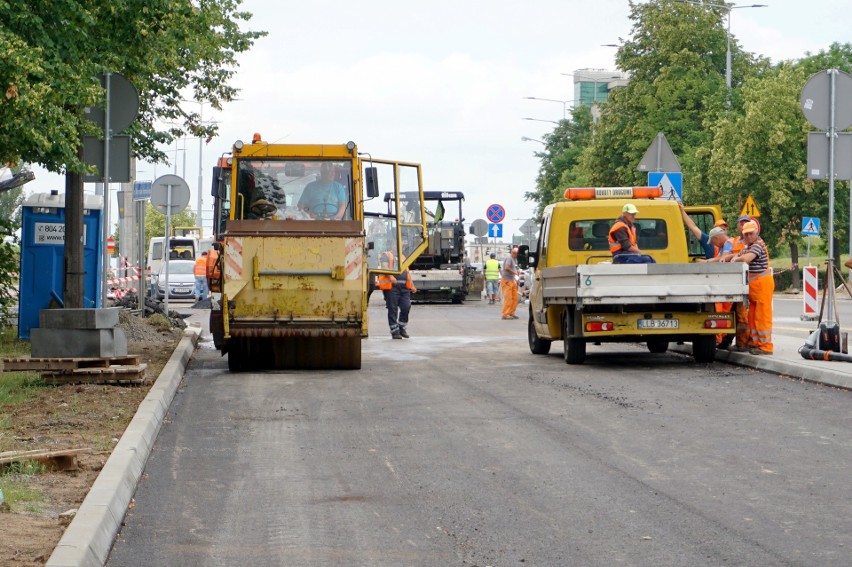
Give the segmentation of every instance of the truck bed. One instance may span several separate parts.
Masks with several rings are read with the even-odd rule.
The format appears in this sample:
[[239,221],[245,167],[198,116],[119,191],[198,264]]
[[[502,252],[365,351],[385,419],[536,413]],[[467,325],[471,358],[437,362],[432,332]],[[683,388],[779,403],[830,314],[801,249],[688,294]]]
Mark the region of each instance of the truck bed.
[[676,264],[605,264],[569,265],[543,269],[541,273],[543,299],[545,304],[575,303],[580,305],[641,304],[655,303],[659,304],[741,302],[748,295],[747,265],[742,263],[680,263]]

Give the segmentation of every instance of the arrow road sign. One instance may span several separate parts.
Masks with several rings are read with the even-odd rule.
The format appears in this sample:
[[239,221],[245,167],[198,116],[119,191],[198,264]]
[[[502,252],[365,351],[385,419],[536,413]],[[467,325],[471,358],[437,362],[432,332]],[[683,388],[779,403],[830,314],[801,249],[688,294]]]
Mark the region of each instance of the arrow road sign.
[[803,217],[803,222],[802,235],[813,236],[819,236],[820,232],[820,219],[817,217]]
[[653,187],[660,186],[663,191],[663,198],[670,198],[672,194],[676,195],[678,200],[682,200],[682,173],[678,172],[648,172],[648,186]]
[[487,219],[493,223],[500,223],[505,217],[505,210],[503,206],[498,204],[493,204],[488,207],[486,214]]
[[489,237],[496,238],[502,238],[503,232],[503,225],[500,223],[493,223],[489,225]]
[[754,218],[760,217],[760,212],[754,200],[750,194],[747,198],[746,202],[741,211],[740,216],[746,215]]

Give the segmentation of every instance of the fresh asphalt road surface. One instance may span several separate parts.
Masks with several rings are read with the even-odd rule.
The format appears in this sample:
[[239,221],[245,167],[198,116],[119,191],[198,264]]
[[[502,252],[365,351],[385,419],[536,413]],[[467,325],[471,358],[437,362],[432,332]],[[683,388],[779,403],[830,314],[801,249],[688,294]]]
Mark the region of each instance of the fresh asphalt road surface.
[[852,438],[852,394],[736,366],[697,364],[678,354],[651,354],[641,345],[590,346],[586,365],[569,367],[560,359],[561,343],[554,343],[552,355],[534,356],[527,350],[525,306],[519,307],[520,321],[502,321],[497,307],[474,302],[461,306],[414,306],[409,340],[390,340],[380,299],[371,303],[371,337],[366,341],[362,371],[228,374],[226,362],[207,344],[196,353],[164,424],[109,562],[109,566],[367,566],[760,565],[849,565],[852,561]]

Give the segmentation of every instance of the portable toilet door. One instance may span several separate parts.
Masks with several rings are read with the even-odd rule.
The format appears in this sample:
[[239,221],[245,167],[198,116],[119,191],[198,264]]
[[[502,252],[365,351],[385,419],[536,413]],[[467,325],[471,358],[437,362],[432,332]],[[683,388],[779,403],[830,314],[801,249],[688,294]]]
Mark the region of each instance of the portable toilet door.
[[[29,339],[31,329],[39,326],[39,313],[42,309],[64,307],[64,265],[65,195],[52,190],[48,193],[34,194],[27,198],[22,207],[21,252],[21,261],[18,308],[18,338]],[[84,237],[84,308],[100,307],[101,262],[102,246],[101,237],[102,215],[102,197],[86,194],[84,201],[83,231]]]

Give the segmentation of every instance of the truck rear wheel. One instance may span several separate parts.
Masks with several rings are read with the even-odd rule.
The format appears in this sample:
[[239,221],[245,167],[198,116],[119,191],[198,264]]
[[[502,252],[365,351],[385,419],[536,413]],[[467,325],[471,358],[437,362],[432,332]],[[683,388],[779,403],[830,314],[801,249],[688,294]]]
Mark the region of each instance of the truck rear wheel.
[[652,337],[647,340],[647,347],[649,352],[657,354],[664,353],[668,350],[669,342],[666,338],[662,337]]
[[539,338],[536,333],[534,325],[533,315],[530,312],[528,328],[528,340],[530,349],[533,354],[548,354],[551,347],[551,341]]
[[715,361],[715,353],[716,349],[715,336],[711,335],[707,336],[700,336],[695,338],[692,343],[693,351],[693,356],[696,362],[701,363],[707,363]]
[[567,310],[563,319],[562,335],[563,341],[563,353],[566,364],[583,364],[586,356],[586,342],[582,339],[574,338],[570,338],[570,334],[573,329],[574,314],[571,310]]

